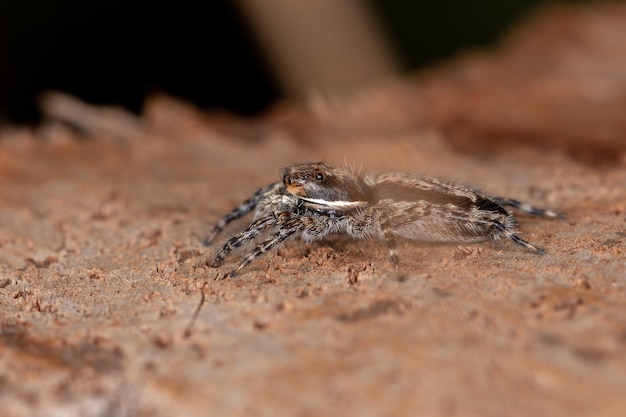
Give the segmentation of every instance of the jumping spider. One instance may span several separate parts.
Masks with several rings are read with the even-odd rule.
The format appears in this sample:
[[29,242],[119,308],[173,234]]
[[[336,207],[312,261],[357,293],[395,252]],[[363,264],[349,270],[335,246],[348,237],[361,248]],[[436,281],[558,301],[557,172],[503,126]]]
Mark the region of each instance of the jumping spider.
[[398,271],[398,256],[395,249],[397,237],[421,241],[446,242],[477,242],[491,239],[497,241],[503,237],[537,254],[543,254],[544,250],[524,240],[514,232],[518,222],[504,207],[509,206],[535,216],[551,218],[564,218],[563,214],[537,208],[513,199],[492,197],[462,185],[405,173],[372,174],[361,176],[347,169],[336,168],[322,162],[295,165],[284,169],[282,181],[273,183],[259,190],[250,198],[219,220],[205,242],[208,246],[229,223],[256,209],[252,224],[228,240],[210,263],[211,268],[220,266],[234,249],[251,243],[263,234],[268,235],[229,274],[233,276],[263,253],[273,250],[287,239],[299,237],[306,242],[319,240],[332,233],[346,234],[356,239],[381,238],[387,245],[394,268]]

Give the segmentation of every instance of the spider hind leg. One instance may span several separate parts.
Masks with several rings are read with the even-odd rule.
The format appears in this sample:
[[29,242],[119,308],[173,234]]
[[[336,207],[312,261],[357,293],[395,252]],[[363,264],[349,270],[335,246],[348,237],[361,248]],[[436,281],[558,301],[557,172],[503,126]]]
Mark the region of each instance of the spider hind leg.
[[494,197],[493,200],[494,201],[503,207],[506,206],[512,207],[525,213],[535,216],[547,218],[554,218],[563,219],[567,217],[564,213],[560,213],[547,209],[539,208],[534,206],[530,204],[521,202],[515,199],[510,198]]
[[517,245],[525,248],[539,255],[545,254],[545,250],[532,244],[521,238],[521,237],[514,233],[513,229],[510,225],[508,228],[505,224],[496,221],[495,220],[493,224],[498,233],[496,236],[503,235],[512,242]]

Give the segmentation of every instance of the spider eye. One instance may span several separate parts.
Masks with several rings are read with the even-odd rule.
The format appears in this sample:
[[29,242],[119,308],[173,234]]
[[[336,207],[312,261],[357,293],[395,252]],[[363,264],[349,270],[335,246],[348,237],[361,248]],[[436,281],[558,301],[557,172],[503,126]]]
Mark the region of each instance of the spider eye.
[[322,182],[325,178],[324,174],[323,174],[319,172],[318,171],[315,175],[315,179],[319,182]]

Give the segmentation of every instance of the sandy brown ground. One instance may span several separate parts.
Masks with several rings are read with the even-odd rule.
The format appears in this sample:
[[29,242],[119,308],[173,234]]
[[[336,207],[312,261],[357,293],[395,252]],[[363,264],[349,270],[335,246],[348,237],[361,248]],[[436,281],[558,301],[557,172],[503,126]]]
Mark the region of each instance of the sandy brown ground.
[[[498,52],[469,56],[411,80],[401,80],[348,97],[313,96],[305,105],[284,105],[260,120],[240,120],[204,114],[189,106],[164,97],[151,98],[140,121],[111,110],[92,109],[99,124],[83,116],[72,122],[84,128],[80,134],[52,121],[34,129],[5,129],[0,140],[0,411],[2,416],[334,416],[616,416],[626,414],[626,184],[625,150],[626,54],[624,48],[626,8],[617,5],[578,10],[555,9],[525,26]],[[547,249],[546,256],[532,255],[506,242],[469,245],[402,243],[399,249],[408,280],[396,282],[384,245],[377,242],[354,242],[338,237],[310,245],[295,241],[255,262],[236,279],[216,280],[238,257],[217,271],[204,265],[219,244],[246,222],[230,227],[215,246],[204,248],[201,242],[214,221],[264,184],[278,179],[281,166],[294,162],[320,159],[362,166],[362,171],[411,171],[465,182],[497,195],[505,195],[568,213],[568,220],[545,220],[519,215],[523,237]],[[188,338],[184,333],[200,300],[202,286],[207,297]]]

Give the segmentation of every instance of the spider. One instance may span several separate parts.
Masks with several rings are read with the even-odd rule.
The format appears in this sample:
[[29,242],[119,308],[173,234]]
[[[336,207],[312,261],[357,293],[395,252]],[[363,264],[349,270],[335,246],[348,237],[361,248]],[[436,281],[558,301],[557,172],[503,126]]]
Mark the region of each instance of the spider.
[[[333,233],[346,234],[356,239],[379,238],[385,242],[396,273],[400,270],[395,241],[397,237],[421,241],[467,243],[506,238],[515,244],[537,254],[544,254],[544,250],[524,240],[514,232],[518,222],[504,207],[509,206],[535,216],[550,218],[565,218],[563,214],[537,208],[510,198],[489,197],[481,192],[462,185],[406,173],[392,173],[359,175],[348,169],[336,168],[323,162],[296,164],[284,169],[282,180],[268,185],[260,190],[217,222],[204,244],[209,245],[229,223],[255,210],[254,218],[249,226],[229,239],[217,253],[208,266],[219,267],[233,250],[260,240],[253,249],[228,275],[232,277],[262,254],[274,249],[288,239],[298,237],[307,242],[319,240]],[[265,240],[256,239],[265,234]]]

